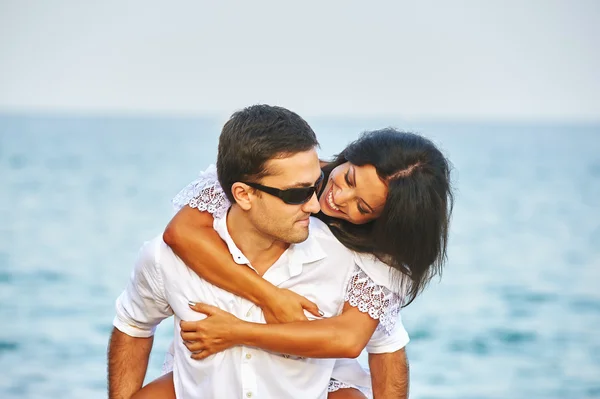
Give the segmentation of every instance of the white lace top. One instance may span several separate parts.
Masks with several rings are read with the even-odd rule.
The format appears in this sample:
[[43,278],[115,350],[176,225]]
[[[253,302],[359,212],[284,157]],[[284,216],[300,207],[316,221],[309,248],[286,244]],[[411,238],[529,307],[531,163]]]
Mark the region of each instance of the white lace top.
[[[368,313],[372,318],[380,321],[378,329],[383,329],[388,336],[394,328],[402,303],[402,296],[393,291],[393,284],[390,272],[391,268],[372,256],[355,253],[355,261],[357,266],[352,276],[345,295],[345,299],[351,306],[356,307],[363,313]],[[231,205],[218,182],[217,171],[215,165],[210,165],[205,171],[200,173],[199,177],[187,185],[173,198],[172,203],[176,211],[187,205],[193,208],[208,212],[219,218],[224,216]]]

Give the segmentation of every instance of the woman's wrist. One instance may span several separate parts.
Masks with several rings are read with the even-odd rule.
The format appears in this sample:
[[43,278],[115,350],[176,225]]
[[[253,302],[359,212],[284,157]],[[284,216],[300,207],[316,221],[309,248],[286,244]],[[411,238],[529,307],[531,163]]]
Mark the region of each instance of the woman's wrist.
[[229,291],[248,300],[258,306],[260,307],[271,302],[276,296],[278,288],[262,278],[255,272],[247,268],[235,271],[235,289]]
[[279,295],[280,289],[277,287],[269,283],[266,283],[259,292],[255,294],[256,300],[255,304],[262,309],[268,307],[276,301]]
[[240,320],[231,331],[231,337],[232,346],[238,345],[251,346],[250,342],[252,342],[251,336],[252,334],[252,329],[255,323],[244,321],[245,320]]

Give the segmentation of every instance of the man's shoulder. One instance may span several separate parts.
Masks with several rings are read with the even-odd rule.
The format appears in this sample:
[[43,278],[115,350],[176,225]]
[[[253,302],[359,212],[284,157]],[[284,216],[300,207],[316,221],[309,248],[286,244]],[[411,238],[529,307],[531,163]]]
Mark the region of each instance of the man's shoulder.
[[164,242],[162,234],[154,237],[144,242],[140,250],[140,256],[144,258],[148,261],[151,261],[157,264],[163,263],[164,262],[175,261],[178,259],[170,247]]
[[309,233],[313,236],[320,238],[335,239],[335,237],[331,231],[328,225],[318,218],[313,216],[310,217]]
[[335,237],[335,236],[331,231],[328,225],[321,220],[315,217],[311,217],[310,220],[309,234],[312,239],[316,239],[324,250],[328,253],[331,253],[333,251],[342,252],[350,254],[354,252],[347,248]]

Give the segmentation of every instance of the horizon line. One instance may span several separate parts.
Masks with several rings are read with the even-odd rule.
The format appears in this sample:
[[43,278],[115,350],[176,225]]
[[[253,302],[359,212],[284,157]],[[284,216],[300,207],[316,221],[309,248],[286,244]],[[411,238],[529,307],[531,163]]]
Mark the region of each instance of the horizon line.
[[[441,124],[473,124],[508,125],[562,125],[591,126],[600,125],[600,116],[591,118],[583,117],[577,118],[532,116],[528,117],[521,116],[503,117],[484,115],[475,116],[459,115],[455,116],[429,115],[377,114],[333,113],[303,113],[302,118],[323,121],[330,121],[342,119],[351,121],[364,120],[379,120],[387,118],[392,120],[410,123]],[[209,111],[189,112],[157,111],[138,110],[134,111],[128,110],[68,110],[62,109],[58,110],[42,109],[0,109],[0,118],[37,118],[60,119],[72,118],[87,119],[111,119],[115,120],[140,119],[185,120],[226,120],[231,113]]]

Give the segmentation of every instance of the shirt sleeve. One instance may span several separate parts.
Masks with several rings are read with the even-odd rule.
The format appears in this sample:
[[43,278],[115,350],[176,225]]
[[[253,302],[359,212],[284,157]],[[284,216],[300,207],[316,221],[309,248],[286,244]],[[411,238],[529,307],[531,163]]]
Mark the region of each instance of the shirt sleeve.
[[116,301],[116,315],[112,324],[119,330],[129,336],[143,338],[152,336],[158,324],[173,313],[167,301],[158,262],[155,255],[161,239],[157,238],[144,244],[140,250],[130,279],[125,289]]
[[177,211],[186,206],[211,213],[216,219],[224,216],[231,205],[220,185],[218,179],[217,170],[214,165],[210,165],[205,171],[200,173],[197,179],[191,182],[178,193],[172,200],[173,207]]
[[350,279],[345,295],[345,301],[354,307],[358,308],[361,312],[370,314],[371,318],[379,320],[378,330],[384,330],[389,336],[394,328],[402,303],[402,297],[386,287],[378,284],[357,265]]
[[387,353],[395,352],[405,347],[409,342],[409,336],[403,325],[400,313],[397,314],[397,319],[391,332],[389,333],[381,329],[377,329],[366,346],[367,352],[372,354]]

